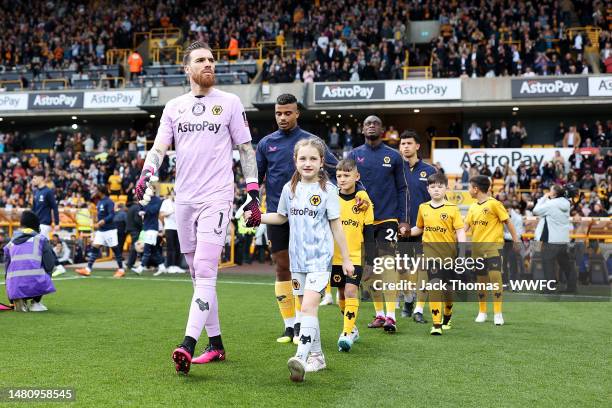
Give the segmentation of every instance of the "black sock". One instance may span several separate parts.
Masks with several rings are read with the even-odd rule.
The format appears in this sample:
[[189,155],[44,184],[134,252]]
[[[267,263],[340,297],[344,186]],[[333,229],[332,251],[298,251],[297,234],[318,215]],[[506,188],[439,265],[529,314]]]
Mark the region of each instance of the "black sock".
[[182,346],[187,349],[192,356],[194,355],[195,347],[197,342],[198,341],[193,338],[189,336],[185,336],[185,337],[181,345]]
[[39,303],[41,301],[42,297],[43,296],[36,296],[38,297],[33,297],[32,300],[37,303]]
[[216,349],[224,350],[222,349],[224,349],[220,334],[219,336],[218,334],[217,336],[209,337],[209,344],[215,348]]

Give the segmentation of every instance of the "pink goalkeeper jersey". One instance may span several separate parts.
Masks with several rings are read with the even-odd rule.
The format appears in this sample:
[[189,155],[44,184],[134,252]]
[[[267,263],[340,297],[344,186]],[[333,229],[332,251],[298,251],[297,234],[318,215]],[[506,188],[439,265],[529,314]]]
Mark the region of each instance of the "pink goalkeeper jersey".
[[162,115],[156,139],[168,145],[174,143],[176,151],[176,161],[175,202],[183,204],[193,204],[221,200],[234,200],[234,181],[232,152],[233,146],[252,141],[243,106],[238,96],[213,88],[209,95],[202,97],[197,97],[189,93],[173,99],[167,103]]

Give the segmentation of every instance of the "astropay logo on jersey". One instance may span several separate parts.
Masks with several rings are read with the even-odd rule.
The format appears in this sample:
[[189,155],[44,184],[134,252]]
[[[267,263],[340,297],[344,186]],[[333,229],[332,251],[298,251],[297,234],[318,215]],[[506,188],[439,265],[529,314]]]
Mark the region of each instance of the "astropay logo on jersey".
[[177,133],[199,132],[207,130],[212,133],[216,134],[220,131],[221,124],[213,123],[214,122],[202,121],[204,122],[196,123],[182,122],[178,124]]
[[336,102],[350,101],[353,102],[365,102],[385,99],[385,90],[384,83],[380,82],[364,82],[359,84],[347,83],[335,83],[315,84],[315,93],[314,97],[315,103]]
[[51,93],[29,94],[28,108],[34,110],[46,110],[69,109],[79,109],[83,108],[83,92],[68,92],[64,93]]

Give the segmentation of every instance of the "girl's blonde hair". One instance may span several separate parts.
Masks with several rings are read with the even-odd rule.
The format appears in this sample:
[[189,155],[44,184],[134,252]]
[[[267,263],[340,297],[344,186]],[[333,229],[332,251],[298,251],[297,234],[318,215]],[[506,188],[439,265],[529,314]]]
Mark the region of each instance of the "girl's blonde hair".
[[[324,169],[326,147],[323,141],[318,137],[314,136],[306,139],[303,139],[297,142],[294,148],[294,162],[297,160],[298,152],[300,148],[308,146],[314,147],[320,155],[322,166],[319,172],[319,184],[322,190],[326,192],[326,184],[329,180],[328,176]],[[297,183],[301,180],[301,176],[296,168],[290,182],[291,190],[292,194],[295,194]]]

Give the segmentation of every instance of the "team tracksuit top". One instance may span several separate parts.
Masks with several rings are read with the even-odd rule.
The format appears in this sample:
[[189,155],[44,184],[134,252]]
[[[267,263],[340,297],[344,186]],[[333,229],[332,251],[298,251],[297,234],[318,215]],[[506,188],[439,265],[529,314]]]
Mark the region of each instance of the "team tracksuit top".
[[397,220],[401,223],[407,222],[409,199],[407,192],[407,176],[404,169],[404,161],[398,151],[382,143],[375,148],[366,143],[352,150],[349,154],[349,158],[355,160],[363,183],[374,206],[374,223],[386,220]]
[[115,213],[114,208],[114,203],[107,195],[98,202],[97,207],[97,217],[98,221],[104,220],[106,222],[101,226],[97,229],[100,231],[107,231],[111,230],[116,229],[114,222],[114,217]]
[[59,215],[57,203],[53,192],[50,188],[46,187],[34,190],[33,206],[32,210],[38,217],[40,224],[45,225],[52,225],[52,211],[53,213],[53,220],[55,221],[55,225],[59,225]]
[[[291,178],[295,170],[294,160],[293,156],[295,144],[300,140],[316,136],[296,126],[293,130],[286,132],[280,129],[264,137],[257,145],[256,156],[258,170],[259,184],[263,183],[265,176],[266,198],[266,206],[268,212],[276,212],[283,187]],[[335,183],[335,168],[338,162],[337,158],[328,150],[326,150],[325,159],[325,168],[331,180]]]
[[431,198],[427,190],[428,186],[427,178],[431,175],[437,172],[436,168],[420,159],[411,169],[408,161],[404,161],[404,170],[406,175],[408,186],[407,190],[409,205],[408,210],[407,221],[411,226],[415,226],[417,218],[419,205],[431,200]]

